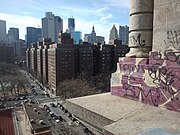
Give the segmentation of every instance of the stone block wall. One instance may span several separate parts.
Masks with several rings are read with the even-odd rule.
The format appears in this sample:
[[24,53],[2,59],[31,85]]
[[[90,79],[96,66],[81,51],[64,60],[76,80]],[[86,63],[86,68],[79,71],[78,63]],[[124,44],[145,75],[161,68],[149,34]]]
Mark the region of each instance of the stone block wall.
[[163,53],[167,50],[171,50],[180,52],[180,1],[178,0],[154,0],[154,12],[153,31],[153,51],[159,51]]
[[167,52],[164,58],[162,56],[159,52],[151,52],[150,57],[148,58],[130,58],[126,57],[126,58],[120,60],[118,64],[120,70],[112,75],[111,86],[111,93],[115,95],[121,96],[126,98],[139,101],[145,103],[157,106],[162,106],[167,108],[168,109],[180,112],[180,77],[180,61],[176,61],[177,57],[176,53],[172,52]]

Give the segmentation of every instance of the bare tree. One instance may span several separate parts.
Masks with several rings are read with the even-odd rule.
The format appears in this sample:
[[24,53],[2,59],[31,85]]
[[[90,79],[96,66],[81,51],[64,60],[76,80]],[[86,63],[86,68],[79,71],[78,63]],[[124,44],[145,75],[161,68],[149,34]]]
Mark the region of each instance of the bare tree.
[[64,99],[65,99],[77,97],[85,96],[99,93],[99,91],[96,91],[96,89],[90,86],[88,82],[84,79],[81,79],[77,78],[75,79],[70,80],[66,80],[64,81],[59,83],[58,91],[58,95],[62,96],[60,97]]

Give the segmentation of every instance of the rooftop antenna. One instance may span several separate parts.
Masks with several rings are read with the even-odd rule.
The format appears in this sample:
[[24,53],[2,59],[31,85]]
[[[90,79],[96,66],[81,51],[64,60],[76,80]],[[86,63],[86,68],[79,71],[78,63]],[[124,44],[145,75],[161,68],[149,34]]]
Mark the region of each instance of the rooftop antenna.
[[73,18],[73,11],[70,11],[70,18]]
[[38,27],[39,29],[40,25],[36,22],[38,21],[34,21]]

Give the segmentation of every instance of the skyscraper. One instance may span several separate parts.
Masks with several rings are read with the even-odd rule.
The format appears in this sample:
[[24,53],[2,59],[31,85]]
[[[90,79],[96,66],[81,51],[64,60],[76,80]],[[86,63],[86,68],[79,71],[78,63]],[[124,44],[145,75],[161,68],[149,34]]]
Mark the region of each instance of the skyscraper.
[[6,21],[2,20],[0,20],[0,42],[6,42]]
[[68,18],[68,29],[70,34],[72,35],[72,34],[75,30],[75,19],[73,18]]
[[28,27],[26,28],[27,34],[27,39],[26,43],[27,41],[27,46],[30,47],[31,43],[34,43],[32,42],[37,43],[41,38],[41,28]]
[[120,39],[118,37],[118,33],[116,28],[114,24],[112,28],[110,31],[109,40],[109,44],[113,44],[114,42],[114,40]]
[[63,19],[58,16],[55,16],[54,18],[54,22],[55,26],[54,24],[55,28],[55,42],[59,41],[58,40],[58,34],[62,32],[63,32]]
[[74,30],[73,35],[74,44],[80,44],[82,41],[82,35],[81,31],[75,31]]
[[126,24],[126,26],[119,26],[119,38],[122,42],[122,44],[126,44],[127,45],[128,44],[129,32],[129,28]]
[[19,40],[19,29],[17,28],[10,28],[8,31],[7,37],[8,39],[8,43],[11,44],[11,43]]
[[45,14],[45,18],[42,18],[42,38],[51,38],[53,42],[58,42],[58,33],[62,31],[63,31],[63,20],[58,16],[53,16],[55,15],[51,12],[46,12]]

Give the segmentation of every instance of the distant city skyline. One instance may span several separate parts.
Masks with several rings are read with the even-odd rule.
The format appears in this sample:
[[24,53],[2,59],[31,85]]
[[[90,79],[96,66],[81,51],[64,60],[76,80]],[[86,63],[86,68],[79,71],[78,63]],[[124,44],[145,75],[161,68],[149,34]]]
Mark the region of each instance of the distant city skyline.
[[42,0],[23,0],[25,1],[17,0],[8,1],[6,0],[1,0],[0,19],[6,21],[6,31],[11,27],[19,28],[20,38],[25,40],[26,27],[41,27],[41,18],[44,17],[45,12],[52,12],[63,19],[63,26],[64,32],[68,27],[68,18],[72,17],[75,18],[76,31],[82,31],[82,36],[86,33],[90,33],[93,25],[96,27],[96,33],[101,36],[105,36],[106,43],[108,43],[110,30],[114,23],[117,27],[120,25],[129,25],[129,0],[87,0],[86,1],[82,0],[77,1],[69,0],[61,0],[63,1],[54,0],[50,2]]

